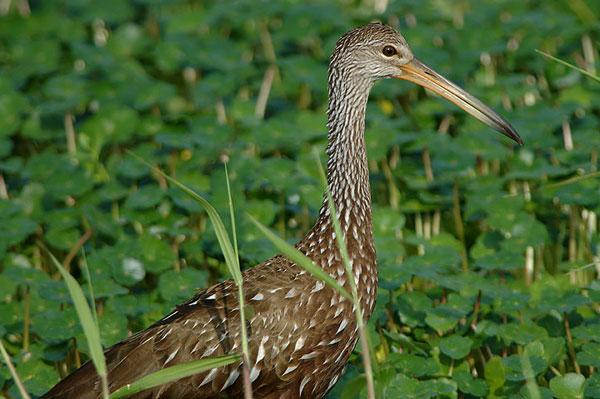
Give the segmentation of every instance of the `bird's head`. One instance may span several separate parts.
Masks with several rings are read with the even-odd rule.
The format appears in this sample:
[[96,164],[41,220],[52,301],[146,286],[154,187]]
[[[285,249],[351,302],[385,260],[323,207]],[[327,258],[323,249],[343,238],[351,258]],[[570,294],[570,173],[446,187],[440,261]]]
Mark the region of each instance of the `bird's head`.
[[330,62],[330,73],[334,70],[339,74],[346,74],[345,78],[361,80],[371,82],[386,78],[395,78],[404,79],[422,86],[449,100],[464,110],[489,126],[522,145],[521,138],[513,127],[502,117],[478,99],[457,85],[433,70],[415,57],[403,36],[394,28],[378,23],[372,23],[352,30],[343,35],[338,41]]

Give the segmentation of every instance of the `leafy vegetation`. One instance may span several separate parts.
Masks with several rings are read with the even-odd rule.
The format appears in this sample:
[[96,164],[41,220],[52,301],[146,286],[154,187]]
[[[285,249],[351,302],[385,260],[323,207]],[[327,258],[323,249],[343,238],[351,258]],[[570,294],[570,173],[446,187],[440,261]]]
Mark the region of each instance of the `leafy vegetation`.
[[[313,223],[323,198],[314,151],[325,156],[326,62],[338,37],[352,27],[377,19],[399,27],[417,56],[500,111],[520,133],[526,146],[519,148],[453,106],[404,81],[381,82],[373,89],[367,119],[375,236],[380,268],[380,285],[376,310],[368,324],[375,349],[374,372],[376,397],[600,398],[600,243],[597,217],[600,207],[598,156],[600,145],[600,88],[597,82],[534,51],[540,49],[598,77],[599,12],[594,1],[465,0],[460,2],[354,1],[267,2],[70,0],[0,2],[0,211],[0,336],[29,394],[40,395],[90,355],[65,283],[41,244],[47,246],[90,293],[84,265],[89,266],[102,344],[108,346],[151,324],[199,289],[230,275],[215,231],[201,205],[126,153],[128,149],[205,196],[224,218],[230,210],[222,160],[228,159],[241,266],[251,266],[278,251],[246,214],[294,243]],[[359,345],[346,373],[328,397],[353,398],[367,395]],[[8,366],[0,365],[0,396],[21,397]]]

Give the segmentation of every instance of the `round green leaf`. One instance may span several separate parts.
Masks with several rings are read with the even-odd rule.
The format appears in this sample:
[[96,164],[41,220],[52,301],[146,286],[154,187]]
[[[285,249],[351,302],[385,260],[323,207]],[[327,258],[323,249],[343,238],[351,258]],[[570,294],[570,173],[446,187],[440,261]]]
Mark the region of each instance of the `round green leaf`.
[[550,387],[557,399],[582,399],[585,379],[583,375],[572,373],[568,373],[562,376],[557,376],[550,380]]
[[471,347],[473,343],[471,339],[467,337],[457,336],[459,335],[454,335],[449,337],[443,338],[439,341],[439,345],[441,352],[454,359],[461,359],[465,357],[470,353]]
[[427,358],[411,354],[400,354],[390,353],[390,362],[400,373],[413,377],[435,376],[440,370],[440,368],[433,358]]
[[117,312],[105,311],[99,319],[98,323],[103,346],[107,347],[113,345],[119,341],[127,338],[128,333],[127,324],[127,319],[124,315]]
[[458,384],[458,388],[464,393],[473,395],[477,397],[484,397],[488,395],[489,391],[488,387],[485,381],[481,379],[474,379],[468,371],[459,371],[453,374],[454,381]]
[[196,290],[205,286],[207,281],[208,273],[205,271],[201,271],[190,268],[186,268],[178,272],[171,270],[162,274],[159,279],[159,290],[162,297],[169,303],[174,305],[175,304],[180,303],[190,298]]
[[17,288],[17,284],[16,281],[3,274],[0,274],[0,302],[9,302],[15,293]]
[[434,397],[436,392],[432,389],[428,387],[426,383],[408,377],[402,374],[400,374],[393,380],[387,390],[387,395],[391,398],[421,399],[428,399]]
[[31,325],[32,331],[36,333],[44,342],[55,343],[67,340],[81,333],[82,331],[78,317],[73,307],[67,307],[64,311],[48,310],[33,317]]
[[25,96],[17,92],[0,93],[0,136],[11,136],[19,127],[22,121],[21,115],[24,113],[27,106],[27,100]]
[[587,366],[592,366],[596,368],[600,368],[600,344],[591,342],[583,345],[580,352],[576,353],[576,358],[579,364]]
[[18,267],[11,267],[4,270],[4,275],[15,281],[19,282],[21,284],[27,285],[46,282],[50,280],[49,276],[40,270],[34,268]]
[[[59,377],[58,373],[53,367],[38,359],[32,359],[32,360],[25,362],[19,364],[16,368],[17,373],[23,382],[27,392],[34,395],[40,395],[47,391],[48,387],[55,383]],[[11,389],[11,394],[14,397],[21,397],[14,385]]]
[[[522,356],[514,355],[502,359],[502,361],[506,367],[506,378],[510,381],[523,381],[530,377],[533,378],[543,371],[547,367],[547,363],[539,356],[528,356],[526,361]],[[529,370],[527,366],[527,360],[528,360],[530,368]]]
[[125,202],[125,207],[147,209],[155,206],[160,202],[165,194],[165,191],[159,187],[155,185],[147,185],[142,187],[130,194]]
[[125,257],[116,259],[115,259],[111,266],[112,266],[112,273],[117,283],[127,286],[131,286],[140,281],[145,277],[146,272],[142,260],[132,257]]
[[174,266],[177,256],[166,242],[152,236],[145,236],[140,239],[140,243],[142,247],[142,255],[144,268],[149,272],[157,274]]

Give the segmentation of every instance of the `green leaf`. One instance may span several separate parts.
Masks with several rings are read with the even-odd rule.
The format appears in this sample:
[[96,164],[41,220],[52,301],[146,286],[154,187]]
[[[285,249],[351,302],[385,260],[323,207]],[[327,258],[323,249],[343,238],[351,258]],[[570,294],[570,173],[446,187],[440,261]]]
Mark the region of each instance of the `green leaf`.
[[139,122],[139,116],[135,111],[122,105],[109,105],[100,109],[98,113],[92,116],[84,122],[80,135],[80,140],[84,140],[86,146],[93,150],[95,153],[99,153],[105,144],[120,143],[124,142],[130,138],[134,133]]
[[257,220],[264,225],[271,225],[275,219],[276,213],[276,209],[275,205],[272,201],[268,200],[252,200],[246,202],[245,207],[246,212]]
[[[117,295],[122,295],[128,293],[128,290],[114,282],[112,279],[104,278],[96,278],[92,277],[93,281],[93,288],[95,299],[111,297]],[[86,293],[89,292],[89,288],[88,283],[84,284]]]
[[174,305],[188,299],[190,297],[200,288],[206,285],[207,281],[208,273],[203,270],[201,271],[190,268],[186,268],[178,272],[171,270],[164,273],[159,277],[159,290],[162,297],[169,303]]
[[143,390],[160,385],[210,369],[238,362],[243,358],[238,354],[230,354],[216,357],[203,359],[166,368],[148,375],[115,391],[110,396],[111,399],[116,399],[125,398]]
[[158,274],[173,267],[177,258],[177,256],[169,246],[167,243],[153,236],[148,235],[140,238],[140,243],[142,252],[141,255],[143,259],[143,266],[148,272]]
[[416,291],[411,292],[406,292],[398,296],[395,301],[398,308],[398,313],[402,322],[410,327],[422,326],[425,324],[426,312],[431,309],[433,302],[428,296],[423,293]]
[[18,244],[35,231],[37,227],[37,223],[27,218],[22,217],[6,218],[0,217],[0,223],[4,226],[0,230],[0,249],[3,245],[8,246]]
[[58,373],[53,367],[38,359],[33,359],[20,363],[15,369],[22,380],[27,391],[28,392],[34,395],[40,395],[45,392],[48,386],[58,378]]
[[573,337],[586,340],[600,341],[600,323],[591,323],[587,325],[581,325],[574,328],[571,331]]
[[596,399],[600,398],[600,373],[596,372],[587,380],[585,385],[584,396],[586,398],[592,398]]
[[400,354],[390,353],[390,362],[400,373],[413,377],[417,377],[434,376],[440,372],[440,368],[434,359],[410,354]]
[[16,92],[5,92],[0,95],[0,136],[11,136],[19,127],[22,121],[21,116],[24,113],[27,106],[27,99],[23,94]]
[[471,347],[473,343],[470,338],[455,335],[440,339],[439,344],[440,349],[443,353],[452,358],[457,360],[466,357],[470,353]]
[[26,267],[11,267],[4,270],[3,274],[11,279],[20,283],[20,284],[27,285],[49,282],[50,280],[49,276],[40,270],[32,268]]
[[104,347],[109,347],[128,337],[128,322],[126,317],[122,314],[112,311],[106,311],[106,309],[98,320],[100,333]]
[[468,371],[459,371],[453,374],[453,378],[456,382],[458,384],[458,388],[464,393],[473,395],[479,397],[484,397],[488,395],[489,391],[488,387],[485,381],[480,379],[474,379]]
[[490,359],[487,363],[485,367],[484,373],[485,379],[489,386],[492,397],[496,397],[495,392],[502,387],[506,381],[506,367],[502,361],[501,357],[495,356]]
[[524,267],[525,260],[522,254],[512,252],[504,250],[499,252],[483,256],[475,261],[475,265],[487,270],[505,270],[505,271],[518,269]]
[[9,302],[15,293],[17,287],[17,283],[12,279],[8,277],[3,274],[0,274],[0,292],[2,293],[0,297],[0,302]]
[[581,349],[583,351],[576,353],[576,359],[580,365],[591,366],[596,368],[600,368],[600,344],[591,342],[583,345]]
[[437,393],[429,387],[428,387],[426,383],[408,377],[404,375],[400,374],[392,381],[387,391],[388,397],[393,398],[420,399],[428,399],[433,397]]
[[504,324],[496,327],[497,329],[488,331],[490,334],[497,335],[503,339],[506,343],[508,345],[515,342],[521,345],[525,345],[533,340],[542,338],[548,336],[548,331],[545,329],[534,324],[529,323],[527,324]]
[[75,308],[69,307],[63,311],[51,310],[41,313],[33,317],[31,328],[43,341],[50,343],[55,343],[71,339],[73,337],[81,333],[81,329]]
[[0,303],[0,325],[7,327],[17,324],[23,320],[24,310],[24,303],[20,302],[13,301],[8,303]]
[[135,295],[125,295],[113,296],[106,301],[105,309],[123,314],[123,315],[135,318],[140,315],[148,314],[155,310],[158,306],[152,302],[149,295],[135,292]]
[[502,358],[502,362],[506,365],[506,378],[510,381],[522,381],[529,378],[533,378],[543,371],[547,367],[547,363],[539,356],[528,356],[526,361],[522,356],[514,355]]
[[579,399],[583,398],[583,394],[585,377],[579,374],[572,373],[568,373],[562,376],[558,376],[551,379],[549,385],[557,399]]
[[144,209],[152,208],[159,204],[166,192],[159,187],[155,185],[147,185],[142,187],[130,194],[125,202],[125,207]]
[[456,326],[460,318],[467,314],[463,311],[452,307],[447,304],[443,304],[427,311],[425,320],[427,324],[439,332],[447,331]]
[[554,310],[561,313],[565,312],[569,312],[578,307],[586,305],[590,303],[590,299],[587,297],[577,292],[552,293],[548,292],[544,292],[542,295],[542,299],[537,307],[541,310]]
[[113,276],[118,283],[126,286],[130,286],[144,279],[146,272],[142,261],[133,257],[117,258],[112,265],[112,272]]

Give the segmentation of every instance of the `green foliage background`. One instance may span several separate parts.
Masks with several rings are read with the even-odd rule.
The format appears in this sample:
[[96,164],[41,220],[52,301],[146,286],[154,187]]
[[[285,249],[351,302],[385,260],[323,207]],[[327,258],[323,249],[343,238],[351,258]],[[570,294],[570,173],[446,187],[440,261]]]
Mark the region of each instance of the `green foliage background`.
[[[310,228],[323,199],[312,151],[324,154],[327,62],[336,39],[347,30],[375,19],[399,27],[417,56],[500,111],[522,135],[525,145],[521,149],[448,103],[404,81],[379,82],[370,97],[367,135],[380,280],[377,308],[369,324],[377,352],[377,397],[600,398],[600,306],[598,213],[600,209],[600,184],[597,173],[600,142],[600,85],[534,52],[538,48],[594,72],[598,62],[600,8],[595,0],[551,1],[516,0],[408,1],[312,1],[55,0],[0,0],[0,293],[0,335],[30,393],[40,395],[87,356],[87,347],[63,283],[38,244],[44,242],[83,284],[81,244],[91,270],[103,343],[108,346],[150,324],[199,289],[228,276],[212,228],[199,205],[124,153],[128,148],[207,197],[223,216],[228,212],[222,160],[228,159],[237,217],[240,254],[248,267],[276,253],[274,248],[245,216],[246,211],[294,243]],[[349,370],[328,397],[355,398],[365,394],[360,356],[353,356]],[[0,396],[19,397],[6,366],[0,366]]]

